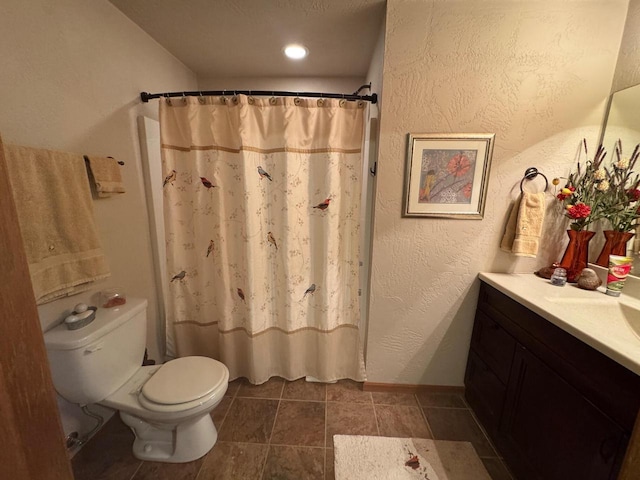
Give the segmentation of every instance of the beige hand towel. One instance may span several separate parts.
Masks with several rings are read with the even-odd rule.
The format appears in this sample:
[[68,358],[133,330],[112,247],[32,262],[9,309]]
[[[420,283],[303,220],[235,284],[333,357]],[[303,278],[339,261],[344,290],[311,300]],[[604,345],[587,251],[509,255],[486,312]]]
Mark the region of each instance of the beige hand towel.
[[537,254],[539,246],[539,238],[541,234],[545,211],[545,192],[533,193],[524,192],[519,200],[519,205],[515,205],[510,216],[502,243],[501,248],[508,251],[510,241],[511,245],[510,251],[515,255],[535,258]]
[[113,194],[118,193],[124,193],[125,190],[120,171],[120,167],[115,159],[111,157],[85,156],[84,157],[88,163],[98,196],[98,197],[103,198],[109,197]]
[[513,248],[513,243],[515,238],[516,232],[516,228],[521,200],[521,197],[519,197],[512,203],[510,212],[503,237],[500,246],[501,250],[511,253]]
[[109,272],[105,256],[101,248],[93,215],[93,205],[83,155],[6,145],[5,149],[7,164],[24,244],[37,303],[41,304],[88,289],[93,281],[107,277]]

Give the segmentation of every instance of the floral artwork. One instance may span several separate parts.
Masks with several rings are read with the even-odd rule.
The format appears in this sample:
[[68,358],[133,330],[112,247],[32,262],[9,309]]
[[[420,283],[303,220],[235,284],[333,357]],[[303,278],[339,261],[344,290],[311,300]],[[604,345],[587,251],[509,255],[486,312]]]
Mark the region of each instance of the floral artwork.
[[418,202],[423,203],[443,203],[447,204],[464,203],[469,204],[471,200],[477,151],[473,150],[433,150],[423,149],[422,154],[422,160],[420,188]]
[[410,134],[407,161],[407,170],[405,194],[404,216],[424,216],[466,219],[481,219],[483,215],[494,138],[494,134]]

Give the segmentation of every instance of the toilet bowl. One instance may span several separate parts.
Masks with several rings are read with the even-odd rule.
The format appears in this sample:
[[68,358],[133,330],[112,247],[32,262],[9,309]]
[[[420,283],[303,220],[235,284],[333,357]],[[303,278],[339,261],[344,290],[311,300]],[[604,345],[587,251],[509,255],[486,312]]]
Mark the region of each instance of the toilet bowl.
[[135,435],[133,454],[142,460],[176,463],[189,462],[205,455],[215,444],[218,435],[210,413],[221,401],[228,387],[229,372],[225,365],[213,359],[196,356],[178,358],[161,365],[141,366],[145,345],[147,300],[128,298],[126,304],[117,308],[97,309],[95,321],[80,329],[70,331],[62,324],[44,334],[55,389],[64,399],[82,405],[96,403],[119,411],[123,422],[131,428]]
[[133,450],[134,455],[141,460],[179,463],[192,461],[206,454],[214,445],[217,439],[217,432],[212,420],[210,413],[219,404],[227,390],[229,374],[227,369],[221,362],[205,357],[183,357],[159,366],[143,366],[124,385],[111,395],[98,403],[102,405],[119,411],[121,419],[131,428],[135,435]]

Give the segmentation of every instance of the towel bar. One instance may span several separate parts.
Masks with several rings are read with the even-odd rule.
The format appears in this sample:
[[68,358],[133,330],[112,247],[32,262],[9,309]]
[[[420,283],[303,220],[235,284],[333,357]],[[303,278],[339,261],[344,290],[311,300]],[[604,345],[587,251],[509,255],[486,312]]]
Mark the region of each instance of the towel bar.
[[548,190],[548,179],[543,173],[539,172],[537,168],[533,167],[528,167],[525,171],[524,175],[520,183],[520,189],[523,194],[523,185],[525,180],[533,180],[539,175],[543,177],[545,181],[545,187],[544,191]]

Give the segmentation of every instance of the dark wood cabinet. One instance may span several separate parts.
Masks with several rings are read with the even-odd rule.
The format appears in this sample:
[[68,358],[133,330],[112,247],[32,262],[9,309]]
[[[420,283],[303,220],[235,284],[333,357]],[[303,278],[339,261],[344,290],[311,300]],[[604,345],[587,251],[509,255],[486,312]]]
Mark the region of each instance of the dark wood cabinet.
[[640,403],[640,377],[590,347],[490,286],[482,283],[465,378],[465,395],[469,404],[518,480],[614,480],[617,476]]

